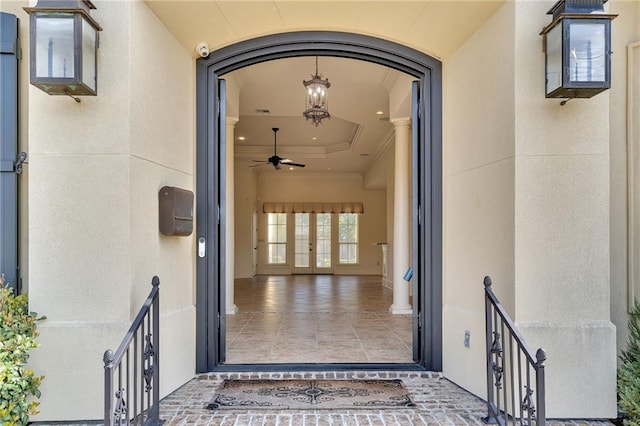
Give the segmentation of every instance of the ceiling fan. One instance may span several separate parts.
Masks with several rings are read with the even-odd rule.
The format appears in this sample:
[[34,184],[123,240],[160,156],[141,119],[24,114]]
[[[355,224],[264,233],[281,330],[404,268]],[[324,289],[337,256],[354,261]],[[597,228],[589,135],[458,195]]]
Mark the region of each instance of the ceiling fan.
[[250,166],[251,167],[255,167],[268,164],[272,164],[276,170],[280,170],[282,165],[300,167],[305,167],[305,164],[293,162],[292,160],[284,158],[279,157],[277,154],[277,140],[276,136],[279,128],[272,128],[274,135],[274,155],[270,157],[265,161],[261,160],[252,160],[255,162],[261,163]]

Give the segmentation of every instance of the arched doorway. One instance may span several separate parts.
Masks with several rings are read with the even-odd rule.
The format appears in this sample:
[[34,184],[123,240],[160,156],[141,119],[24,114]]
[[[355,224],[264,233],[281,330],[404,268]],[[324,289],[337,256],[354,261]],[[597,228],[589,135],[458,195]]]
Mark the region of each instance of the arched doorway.
[[[232,71],[265,61],[300,56],[331,56],[363,60],[387,66],[415,77],[412,126],[413,140],[413,206],[412,219],[415,232],[413,240],[414,300],[414,364],[328,364],[324,366],[316,364],[298,364],[296,369],[394,368],[421,368],[439,371],[442,365],[442,224],[442,137],[441,62],[407,47],[376,38],[354,34],[335,32],[294,32],[253,39],[218,50],[197,62],[197,212],[197,283],[196,366],[198,373],[229,368],[237,370],[242,366],[223,366],[225,323],[224,325],[225,278],[224,257],[226,195],[224,188],[225,164],[225,114],[224,107],[225,88],[220,83],[220,76]],[[251,365],[248,369],[264,369],[270,366]]]

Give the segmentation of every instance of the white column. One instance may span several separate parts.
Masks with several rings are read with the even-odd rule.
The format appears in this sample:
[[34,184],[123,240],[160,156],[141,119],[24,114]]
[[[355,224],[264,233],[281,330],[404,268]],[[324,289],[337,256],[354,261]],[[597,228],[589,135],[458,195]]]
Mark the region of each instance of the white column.
[[402,279],[410,263],[410,224],[411,218],[409,208],[409,203],[411,190],[409,177],[410,171],[410,128],[411,122],[409,118],[392,119],[395,129],[395,156],[394,179],[394,218],[393,225],[394,229],[393,244],[393,303],[389,309],[392,314],[412,314],[412,307],[409,301],[409,292],[410,284]]
[[235,213],[234,182],[234,133],[235,125],[239,119],[232,117],[227,117],[226,122],[226,156],[225,160],[226,166],[225,186],[226,190],[226,238],[225,245],[226,249],[225,258],[226,284],[226,314],[233,314],[237,313],[238,309],[234,302],[235,251],[235,247],[234,243],[235,237],[235,228],[234,217]]

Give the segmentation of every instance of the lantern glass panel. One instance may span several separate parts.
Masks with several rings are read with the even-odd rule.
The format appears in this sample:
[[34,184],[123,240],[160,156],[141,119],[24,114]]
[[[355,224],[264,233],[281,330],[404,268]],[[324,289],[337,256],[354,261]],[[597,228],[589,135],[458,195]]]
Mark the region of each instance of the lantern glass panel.
[[551,29],[546,35],[546,93],[548,94],[562,86],[562,24],[560,23]]
[[584,23],[575,21],[571,23],[569,31],[569,80],[572,82],[606,82],[606,25],[603,23]]
[[93,26],[83,19],[82,22],[82,82],[92,90],[96,91],[96,31]]
[[74,18],[73,14],[65,14],[54,17],[47,16],[41,17],[37,17],[36,24],[36,77],[41,78],[74,78],[75,63],[74,60]]

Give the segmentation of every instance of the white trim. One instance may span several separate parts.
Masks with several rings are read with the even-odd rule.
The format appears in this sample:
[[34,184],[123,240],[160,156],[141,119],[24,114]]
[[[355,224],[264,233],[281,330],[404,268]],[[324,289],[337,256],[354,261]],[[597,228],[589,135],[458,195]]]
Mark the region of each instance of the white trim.
[[640,231],[640,227],[636,226],[636,214],[640,212],[636,212],[634,206],[636,199],[635,191],[640,190],[640,186],[635,184],[635,180],[636,168],[634,163],[636,152],[640,148],[639,144],[640,130],[636,136],[636,127],[640,126],[640,119],[637,118],[640,113],[640,111],[635,111],[635,105],[640,105],[640,88],[635,90],[634,83],[640,79],[640,75],[636,75],[635,69],[636,65],[636,58],[640,62],[640,41],[627,45],[627,160],[627,207],[628,211],[627,222],[628,228],[627,232],[628,254],[627,274],[628,292],[628,309],[630,313],[636,296],[635,291],[636,284],[640,281],[640,277],[636,277],[635,269],[636,267],[636,254],[640,252],[640,247],[636,247],[636,232]]

